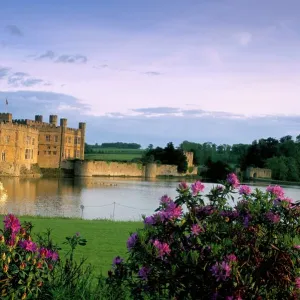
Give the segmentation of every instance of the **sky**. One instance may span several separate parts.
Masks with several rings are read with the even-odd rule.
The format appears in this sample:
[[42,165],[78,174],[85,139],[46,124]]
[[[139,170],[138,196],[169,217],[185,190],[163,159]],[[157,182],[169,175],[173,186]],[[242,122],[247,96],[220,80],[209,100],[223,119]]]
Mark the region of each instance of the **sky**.
[[[177,145],[184,140],[202,143],[209,141],[219,144],[250,143],[255,139],[300,134],[300,20],[298,16],[300,5],[299,0],[163,0],[142,1],[138,0],[65,0],[37,1],[11,0],[1,4],[0,33],[0,110],[12,112],[14,118],[34,118],[34,114],[42,114],[47,122],[51,113],[68,119],[69,126],[76,127],[81,120],[87,122],[87,142],[137,142],[146,147],[149,143],[161,147],[171,140]],[[4,105],[7,97],[9,105]]]

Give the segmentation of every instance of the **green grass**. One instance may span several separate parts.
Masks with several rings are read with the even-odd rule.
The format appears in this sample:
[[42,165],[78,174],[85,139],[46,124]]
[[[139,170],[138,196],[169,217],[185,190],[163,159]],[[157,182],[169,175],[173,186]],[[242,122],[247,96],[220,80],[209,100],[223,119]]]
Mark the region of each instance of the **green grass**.
[[62,247],[61,255],[66,255],[67,246],[62,244],[67,236],[71,236],[77,232],[81,233],[81,236],[87,239],[87,246],[80,246],[76,249],[75,258],[79,260],[82,257],[87,258],[87,262],[92,264],[94,266],[98,273],[107,274],[106,272],[110,269],[113,258],[118,255],[125,258],[127,253],[126,242],[130,233],[135,232],[137,228],[143,227],[141,222],[121,222],[105,220],[87,220],[63,218],[48,218],[28,216],[19,217],[21,221],[30,221],[33,225],[33,240],[35,233],[45,232],[48,228],[52,229],[52,236],[54,241]]
[[85,159],[88,160],[95,160],[114,161],[130,161],[134,159],[138,159],[142,157],[144,150],[138,149],[125,149],[105,148],[97,149],[97,151],[99,151],[99,153],[93,153],[85,154]]

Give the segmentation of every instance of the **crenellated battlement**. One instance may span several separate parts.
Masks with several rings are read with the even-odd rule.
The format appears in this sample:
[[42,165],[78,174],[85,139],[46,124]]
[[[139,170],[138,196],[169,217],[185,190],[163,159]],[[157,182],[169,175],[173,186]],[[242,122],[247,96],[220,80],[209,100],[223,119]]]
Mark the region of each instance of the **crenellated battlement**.
[[43,115],[36,115],[33,120],[27,119],[12,119],[12,114],[8,113],[0,113],[0,149],[1,157],[0,164],[7,163],[25,164],[29,166],[37,163],[42,168],[60,168],[65,160],[74,159],[84,160],[85,134],[86,124],[82,122],[78,123],[78,128],[67,128],[68,120],[65,118],[61,118],[58,124],[58,115],[49,115],[49,122],[43,122]]
[[17,130],[21,131],[20,130],[32,132],[39,133],[39,130],[22,123],[16,123],[0,122],[0,129],[5,128],[3,129]]

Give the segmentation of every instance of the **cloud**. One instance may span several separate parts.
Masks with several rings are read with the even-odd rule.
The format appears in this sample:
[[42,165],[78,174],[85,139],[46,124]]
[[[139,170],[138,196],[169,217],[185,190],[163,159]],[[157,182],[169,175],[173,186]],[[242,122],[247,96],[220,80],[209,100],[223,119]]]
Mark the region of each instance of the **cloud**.
[[159,72],[152,71],[149,71],[144,73],[146,75],[153,76],[157,76],[162,74]]
[[23,36],[23,32],[20,29],[20,28],[15,25],[8,25],[5,27],[6,31],[8,31],[10,35],[21,37]]
[[22,87],[20,86],[26,87],[30,87],[42,84],[44,83],[44,85],[50,85],[50,83],[43,82],[45,81],[41,79],[33,78],[29,77],[29,74],[22,72],[17,72],[10,75],[7,80],[8,85],[15,87]]
[[82,103],[76,98],[70,95],[59,93],[46,92],[34,91],[20,91],[22,90],[14,92],[5,91],[0,91],[0,99],[8,98],[9,104],[8,109],[14,114],[13,117],[17,119],[27,118],[30,119],[34,118],[34,115],[39,114],[43,115],[48,114],[54,114],[63,113],[62,117],[69,118],[71,126],[77,126],[76,124],[81,120],[86,121],[87,117],[83,115],[89,112],[90,108],[88,105]]
[[65,55],[60,55],[56,60],[56,62],[61,63],[86,63],[87,61],[87,57],[83,55],[78,54],[76,55],[69,55],[63,54]]
[[42,55],[34,56],[36,61],[37,60],[41,60],[48,59],[53,61],[57,63],[75,63],[82,64],[86,63],[88,59],[87,56],[79,54],[72,55],[68,54],[63,54],[57,55],[54,51],[50,50],[49,50],[44,53],[40,54]]
[[54,52],[50,50],[49,50],[44,53],[40,55],[35,59],[39,59],[37,60],[42,59],[46,59],[44,58],[48,59],[47,58],[51,60],[53,60],[55,57],[56,56]]
[[10,70],[9,68],[4,67],[0,67],[0,80],[8,75],[8,74]]
[[248,32],[241,32],[236,35],[236,38],[238,42],[241,46],[246,46],[251,43],[252,39],[252,34]]
[[159,114],[171,114],[178,113],[180,110],[178,108],[170,107],[155,107],[151,108],[144,108],[130,109],[134,112],[141,113],[146,115]]

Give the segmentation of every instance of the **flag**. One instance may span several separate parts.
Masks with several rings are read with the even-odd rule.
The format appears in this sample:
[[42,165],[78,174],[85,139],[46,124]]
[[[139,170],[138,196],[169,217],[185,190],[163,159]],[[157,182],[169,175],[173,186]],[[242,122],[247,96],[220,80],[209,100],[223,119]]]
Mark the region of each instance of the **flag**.
[[8,100],[6,98],[6,105],[8,105]]

